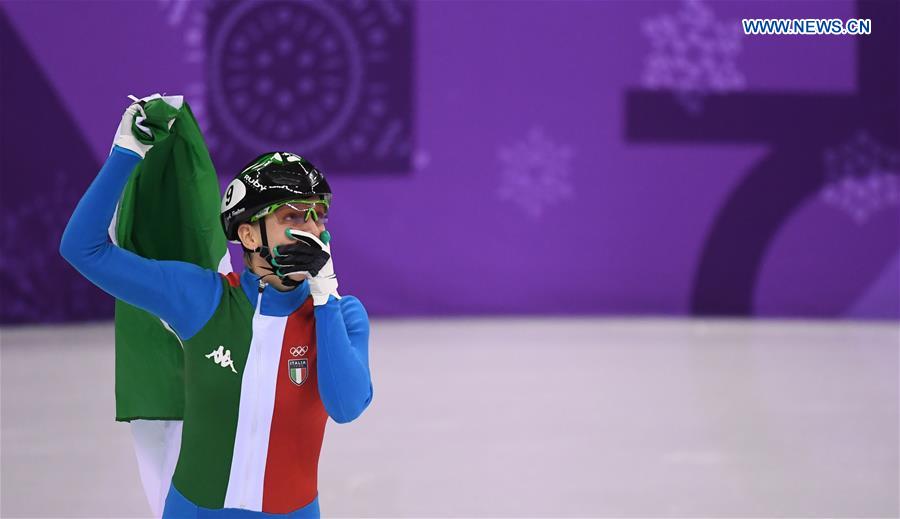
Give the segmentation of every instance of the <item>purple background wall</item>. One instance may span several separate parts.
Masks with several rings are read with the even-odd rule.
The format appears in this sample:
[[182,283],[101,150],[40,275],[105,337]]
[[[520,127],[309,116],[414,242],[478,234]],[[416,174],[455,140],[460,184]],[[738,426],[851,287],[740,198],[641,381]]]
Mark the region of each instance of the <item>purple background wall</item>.
[[[223,183],[258,152],[281,147],[307,156],[327,174],[336,194],[331,223],[336,268],[344,292],[359,295],[372,315],[537,314],[632,314],[900,318],[900,2],[805,2],[397,2],[215,2],[166,0],[153,2],[0,2],[3,246],[0,269],[3,290],[0,323],[43,322],[111,318],[112,300],[80,278],[57,254],[58,240],[72,209],[105,158],[128,94],[184,94],[199,118]],[[871,36],[742,36],[740,17],[847,17],[872,18]]]

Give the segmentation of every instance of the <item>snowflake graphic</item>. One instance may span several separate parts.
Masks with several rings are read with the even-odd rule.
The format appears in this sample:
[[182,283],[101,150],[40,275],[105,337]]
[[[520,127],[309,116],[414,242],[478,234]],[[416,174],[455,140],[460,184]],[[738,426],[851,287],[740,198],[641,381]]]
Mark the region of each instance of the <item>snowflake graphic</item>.
[[548,138],[540,128],[534,127],[525,139],[511,146],[501,148],[498,153],[498,158],[501,163],[501,183],[498,193],[500,199],[513,201],[530,217],[536,219],[541,217],[544,207],[563,198],[572,198],[574,191],[571,179],[571,161],[574,153],[571,147],[559,144]]
[[[86,279],[74,272],[57,251],[64,230],[77,202],[77,195],[86,189],[73,180],[76,176],[73,171],[56,171],[49,175],[45,187],[10,208],[3,223],[2,250],[10,252],[0,256],[0,281],[8,293],[5,304],[0,309],[0,322],[57,322],[66,320],[95,319],[112,315],[111,300],[103,299],[103,305],[85,304],[97,300],[98,293]],[[66,271],[66,280],[53,274]]]
[[718,22],[711,9],[701,0],[685,0],[679,13],[645,20],[642,25],[642,31],[651,43],[652,50],[646,61],[643,76],[643,86],[655,90],[671,90],[685,109],[694,114],[701,112],[704,95],[712,93],[721,93],[745,89],[745,78],[735,65],[735,58],[740,53],[742,36],[738,24]]
[[423,171],[429,166],[431,162],[431,158],[430,154],[427,150],[421,149],[417,149],[413,155],[413,166],[415,171]]
[[900,153],[883,147],[864,131],[859,131],[855,136],[839,147],[825,151],[824,156],[826,175],[826,184],[819,195],[824,202],[847,213],[859,225],[865,223],[872,214],[882,208],[900,205]]

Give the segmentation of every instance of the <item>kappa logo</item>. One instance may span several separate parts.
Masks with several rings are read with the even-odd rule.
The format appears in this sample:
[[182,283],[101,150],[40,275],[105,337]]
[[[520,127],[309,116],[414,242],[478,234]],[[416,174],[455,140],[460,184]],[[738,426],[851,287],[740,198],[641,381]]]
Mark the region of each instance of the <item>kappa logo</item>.
[[306,355],[307,352],[309,347],[305,345],[301,345],[303,346],[296,346],[291,348],[290,351],[291,355],[295,357]]
[[215,363],[223,367],[230,367],[233,373],[237,373],[230,355],[230,350],[225,349],[224,346],[220,346],[205,356],[207,358],[212,358]]

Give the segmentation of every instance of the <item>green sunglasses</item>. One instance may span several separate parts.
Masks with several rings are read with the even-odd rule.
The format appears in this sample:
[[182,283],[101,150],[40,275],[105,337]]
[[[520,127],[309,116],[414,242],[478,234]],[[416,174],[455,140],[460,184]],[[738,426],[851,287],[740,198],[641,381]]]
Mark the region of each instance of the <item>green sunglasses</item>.
[[[328,199],[306,200],[301,199],[276,203],[269,206],[261,210],[255,215],[251,217],[250,222],[254,222],[259,220],[265,216],[273,213],[282,207],[286,205],[299,212],[304,213],[304,222],[308,222],[311,219],[317,223],[320,217],[316,209],[316,205],[324,205],[326,212],[324,216],[326,217],[331,203]],[[310,207],[302,209],[291,204],[309,204]]]

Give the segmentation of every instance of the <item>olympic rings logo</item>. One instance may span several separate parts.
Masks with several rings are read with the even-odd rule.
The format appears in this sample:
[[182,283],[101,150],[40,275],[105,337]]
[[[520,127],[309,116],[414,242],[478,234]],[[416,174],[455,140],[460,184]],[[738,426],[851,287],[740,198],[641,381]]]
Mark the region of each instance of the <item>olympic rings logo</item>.
[[301,346],[297,347],[292,347],[290,350],[291,355],[296,357],[297,356],[301,356],[305,355],[308,351],[308,346]]

